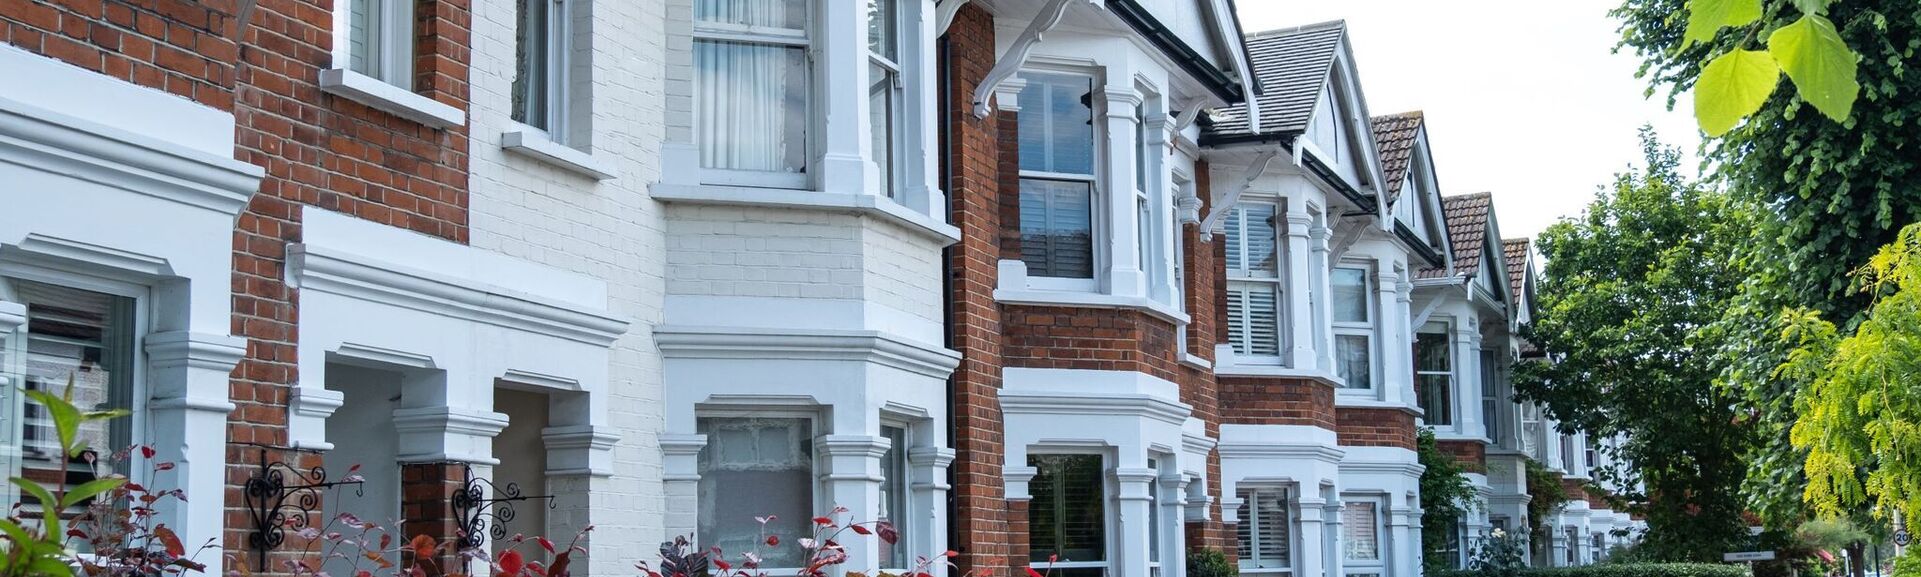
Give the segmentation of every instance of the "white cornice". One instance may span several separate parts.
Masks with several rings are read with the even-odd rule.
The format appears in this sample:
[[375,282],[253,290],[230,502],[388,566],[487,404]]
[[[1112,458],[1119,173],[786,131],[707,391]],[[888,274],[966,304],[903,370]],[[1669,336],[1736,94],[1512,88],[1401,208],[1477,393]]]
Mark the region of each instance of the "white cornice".
[[0,97],[0,161],[36,170],[55,173],[232,216],[238,214],[256,190],[265,170],[259,166],[191,149]]
[[1339,464],[1347,453],[1339,448],[1322,445],[1306,445],[1258,444],[1223,442],[1218,449],[1222,458],[1277,459],[1313,459],[1332,464]]
[[1068,393],[1002,390],[1000,398],[1002,410],[1008,414],[1073,415],[1097,415],[1148,418],[1180,426],[1190,416],[1190,406],[1147,394],[1113,394],[1096,396]]
[[916,342],[882,331],[852,330],[755,329],[729,327],[663,325],[654,329],[656,344],[664,357],[688,359],[769,359],[834,360],[872,362],[940,379],[946,379],[960,362],[960,354],[934,345]]
[[628,324],[606,312],[556,300],[509,290],[470,279],[456,278],[407,267],[361,255],[308,244],[295,244],[288,248],[287,280],[290,286],[394,305],[444,316],[527,331],[608,348],[625,332]]

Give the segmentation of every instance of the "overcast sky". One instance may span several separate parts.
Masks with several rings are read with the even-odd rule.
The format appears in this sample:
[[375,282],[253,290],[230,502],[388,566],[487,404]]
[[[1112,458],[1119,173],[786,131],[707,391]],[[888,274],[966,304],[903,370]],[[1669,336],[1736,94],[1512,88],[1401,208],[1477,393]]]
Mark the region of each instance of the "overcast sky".
[[1493,191],[1501,234],[1507,237],[1533,236],[1563,215],[1575,215],[1613,174],[1642,161],[1635,133],[1641,124],[1652,124],[1664,140],[1688,153],[1682,169],[1691,174],[1699,140],[1688,99],[1678,101],[1675,112],[1666,111],[1665,97],[1642,98],[1646,84],[1632,75],[1639,62],[1631,53],[1611,54],[1618,37],[1615,20],[1605,15],[1619,0],[1477,0],[1470,2],[1395,0],[1347,0],[1320,2],[1273,0],[1239,0],[1238,8],[1246,33],[1337,19],[1345,20],[1371,115],[1424,110],[1436,161],[1436,172],[1444,195]]

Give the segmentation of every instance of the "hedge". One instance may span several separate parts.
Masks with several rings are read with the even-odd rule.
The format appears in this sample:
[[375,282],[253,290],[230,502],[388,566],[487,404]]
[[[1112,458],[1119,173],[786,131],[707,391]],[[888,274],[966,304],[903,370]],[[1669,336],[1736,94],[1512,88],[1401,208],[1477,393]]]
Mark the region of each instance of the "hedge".
[[[1746,565],[1690,563],[1603,563],[1585,566],[1538,569],[1534,568],[1522,569],[1513,573],[1513,577],[1750,577]],[[1427,573],[1427,577],[1484,577],[1483,573],[1472,571],[1433,571]]]

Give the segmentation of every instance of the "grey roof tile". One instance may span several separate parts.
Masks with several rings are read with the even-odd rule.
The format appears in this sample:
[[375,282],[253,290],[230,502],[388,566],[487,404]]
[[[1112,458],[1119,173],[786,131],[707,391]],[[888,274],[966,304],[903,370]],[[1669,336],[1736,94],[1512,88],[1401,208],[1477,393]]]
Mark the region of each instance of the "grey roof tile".
[[[1257,81],[1261,84],[1264,93],[1257,99],[1261,112],[1261,132],[1279,137],[1304,132],[1313,112],[1319,93],[1330,76],[1329,70],[1345,34],[1345,22],[1338,20],[1256,33],[1247,38],[1246,43]],[[1240,104],[1214,110],[1203,138],[1251,135],[1246,105]]]

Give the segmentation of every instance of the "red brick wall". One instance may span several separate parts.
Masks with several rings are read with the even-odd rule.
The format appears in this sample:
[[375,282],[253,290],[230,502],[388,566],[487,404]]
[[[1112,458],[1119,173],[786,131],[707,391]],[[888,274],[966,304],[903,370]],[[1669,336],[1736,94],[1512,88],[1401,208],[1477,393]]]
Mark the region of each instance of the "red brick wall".
[[1562,478],[1561,482],[1563,489],[1570,502],[1578,500],[1588,500],[1586,485],[1583,481],[1578,479]]
[[189,0],[152,0],[137,2],[98,0],[9,0],[0,11],[0,33],[10,45],[105,75],[168,92],[221,110],[232,110],[236,45],[232,40],[234,0],[193,1]]
[[1177,380],[1175,326],[1170,322],[1137,310],[1043,306],[1007,305],[1003,307],[1007,322],[1003,328],[1005,364],[1009,367],[1136,371],[1171,381]]
[[1006,149],[1000,145],[1004,127],[1009,133],[1014,125],[1012,113],[998,113],[985,119],[975,119],[969,105],[975,88],[994,62],[994,24],[992,15],[972,4],[959,11],[941,42],[941,61],[948,67],[942,161],[951,205],[950,222],[963,232],[962,240],[947,251],[949,347],[962,353],[962,359],[952,378],[955,461],[950,465],[955,480],[951,495],[956,512],[951,542],[961,556],[955,560],[961,573],[1007,577],[1025,563],[1026,550],[1013,548],[1026,540],[1025,505],[1005,501],[1003,478],[1003,427],[998,394],[1002,381],[1001,311],[991,296],[998,279],[1002,225],[1001,168]]
[[1339,444],[1345,446],[1366,446],[1397,447],[1415,450],[1415,428],[1413,415],[1401,409],[1340,407],[1336,411],[1336,431]]
[[1486,473],[1487,469],[1486,454],[1486,444],[1478,441],[1437,441],[1437,447],[1443,452],[1449,455],[1468,472],[1481,473]]
[[1221,412],[1227,423],[1255,425],[1306,425],[1336,430],[1335,390],[1332,384],[1316,380],[1300,378],[1224,376],[1220,379]]
[[[260,0],[247,23],[237,21],[235,0],[142,0],[16,0],[0,5],[0,34],[11,45],[142,86],[163,90],[235,115],[236,158],[266,168],[261,187],[238,220],[234,236],[232,334],[249,339],[247,353],[234,372],[229,395],[237,407],[229,420],[229,442],[286,445],[286,405],[296,373],[297,294],[284,284],[286,244],[300,241],[302,207],[316,206],[458,242],[467,241],[467,133],[464,126],[440,131],[319,91],[317,78],[332,63],[332,3],[301,0]],[[470,14],[467,0],[422,0],[417,9],[416,92],[465,110]],[[248,531],[238,487],[259,468],[256,449],[230,444],[227,505],[230,520],[224,545],[231,551],[245,550]],[[318,461],[313,455],[274,455],[301,461]],[[290,542],[282,551],[299,551],[303,546]]]
[[466,473],[464,466],[458,463],[415,463],[402,465],[402,514],[406,521],[403,527],[408,542],[423,534],[442,546],[431,559],[419,559],[410,554],[403,556],[403,567],[416,562],[431,576],[465,573],[462,562],[456,553],[457,547],[449,545],[461,537],[461,528],[451,507],[451,497],[465,485]]

